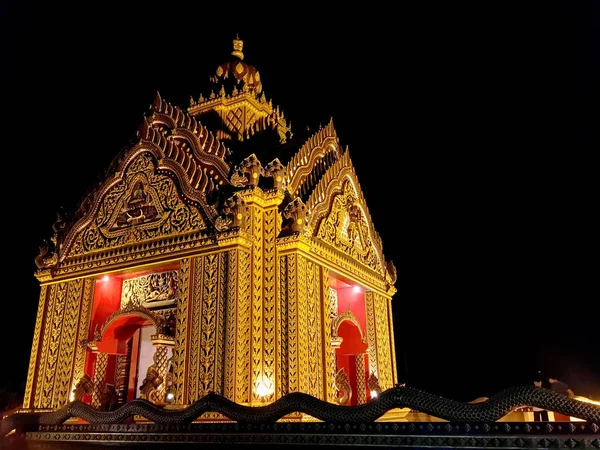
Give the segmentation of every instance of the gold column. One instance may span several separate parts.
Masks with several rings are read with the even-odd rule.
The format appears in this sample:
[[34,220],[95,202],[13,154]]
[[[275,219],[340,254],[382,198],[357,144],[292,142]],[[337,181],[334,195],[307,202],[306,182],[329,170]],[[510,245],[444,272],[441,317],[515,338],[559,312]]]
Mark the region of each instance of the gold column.
[[323,398],[323,365],[321,348],[322,342],[320,324],[321,310],[320,306],[322,302],[320,284],[321,279],[319,276],[318,265],[308,259],[307,264],[306,279],[307,293],[306,297],[307,305],[307,348],[308,370],[308,393],[318,398]]
[[367,389],[365,375],[365,354],[355,354],[355,366],[357,381],[357,404],[362,404],[366,403],[367,399],[366,390]]
[[53,391],[60,348],[60,339],[61,335],[66,301],[67,283],[60,283],[52,286],[46,315],[47,321],[42,344],[43,345],[41,362],[39,370],[39,378],[38,382],[40,387],[36,391],[35,407],[40,408],[52,408]]
[[45,307],[47,299],[48,289],[47,285],[42,285],[40,295],[35,325],[30,359],[25,390],[23,406],[25,408],[30,408],[32,391],[37,387],[34,383],[34,379],[39,378],[39,371],[36,378],[36,369],[40,364],[37,362],[41,360],[41,355],[38,354],[38,348],[40,341],[40,336],[42,328],[47,328],[45,325]]
[[252,232],[254,239],[252,254],[252,296],[251,319],[251,333],[252,338],[251,345],[251,358],[252,390],[251,395],[252,401],[257,401],[261,400],[257,392],[264,378],[263,363],[263,293],[262,289],[263,283],[263,211],[258,205],[254,204],[251,206],[252,224]]
[[223,367],[224,350],[223,346],[225,319],[226,273],[226,254],[214,253],[192,259],[192,288],[190,308],[191,319],[189,339],[189,393],[187,401],[191,403],[211,392],[223,393]]
[[237,313],[236,321],[237,323],[236,333],[235,368],[235,394],[237,403],[249,403],[251,400],[251,343],[252,339],[251,328],[251,253],[241,249],[237,252],[238,258],[237,266],[238,270],[235,276],[237,283],[236,305]]
[[263,241],[263,248],[264,262],[262,279],[263,281],[263,304],[262,317],[263,328],[262,371],[263,381],[268,393],[263,399],[268,402],[275,400],[275,392],[277,381],[275,376],[276,368],[276,353],[275,349],[276,343],[276,275],[275,239],[279,229],[278,224],[278,215],[276,206],[272,206],[264,212]]
[[105,385],[105,381],[108,359],[109,354],[105,353],[99,352],[97,354],[94,373],[94,383],[92,395],[92,406],[96,408],[100,408],[102,404],[102,398],[104,391]]
[[365,294],[366,320],[367,330],[368,350],[368,357],[369,373],[374,374],[379,377],[378,373],[379,373],[377,361],[377,342],[375,318],[375,308],[374,293],[368,290]]
[[398,380],[396,358],[396,352],[394,332],[393,322],[392,305],[391,298],[387,299],[388,318],[389,320],[389,331],[391,340],[390,341],[390,351],[392,359],[392,381],[394,386],[398,384]]
[[83,280],[83,292],[81,302],[81,307],[79,319],[79,326],[76,346],[76,350],[71,391],[71,393],[79,381],[84,376],[86,356],[88,354],[87,339],[89,334],[89,330],[91,318],[91,314],[93,298],[93,292],[95,284],[95,280],[90,278]]
[[298,256],[294,254],[286,255],[287,269],[287,310],[288,316],[287,325],[288,323],[287,343],[282,341],[282,346],[287,346],[288,378],[289,392],[300,392],[299,379],[299,365],[298,356],[299,352],[298,319],[298,289],[297,282],[298,276],[297,272],[298,260]]
[[322,323],[322,332],[323,338],[322,342],[323,348],[323,361],[325,372],[324,386],[325,392],[325,400],[329,402],[336,402],[337,389],[335,384],[336,368],[336,360],[335,351],[332,344],[332,320],[333,314],[337,314],[337,304],[335,311],[332,311],[333,305],[331,295],[331,291],[329,287],[328,272],[326,268],[321,267],[321,295],[323,307],[321,311]]
[[310,380],[313,376],[309,369],[308,358],[308,321],[307,298],[307,259],[299,254],[298,258],[297,271],[297,324],[298,346],[297,350],[298,356],[298,388],[300,392],[309,393],[309,384]]
[[[52,403],[52,408],[58,408],[63,406],[69,402],[70,394],[74,388],[73,381],[74,364],[77,348],[77,331],[80,324],[80,309],[82,305],[82,295],[83,279],[78,279],[68,282],[68,288],[62,326],[58,355],[58,364],[54,381]],[[85,322],[82,326],[87,329]]]
[[115,386],[118,396],[118,405],[123,405],[127,400],[129,373],[131,365],[131,357],[133,338],[131,338],[127,343],[127,347],[126,354],[120,354],[116,356],[115,373]]
[[225,329],[224,369],[225,374],[223,395],[234,402],[237,400],[236,391],[236,341],[237,319],[237,309],[236,305],[238,300],[237,291],[238,254],[237,250],[229,250],[227,253],[227,293]]
[[190,301],[189,297],[190,289],[190,258],[180,259],[179,278],[179,283],[180,291],[177,306],[176,321],[175,344],[173,362],[173,369],[175,403],[179,405],[184,405],[187,400],[187,386],[186,377],[188,373],[186,369],[187,347],[189,340],[189,326],[190,320],[188,315],[189,311],[188,305]]
[[280,398],[289,392],[289,372],[288,349],[289,345],[288,332],[288,298],[287,294],[288,290],[288,277],[287,256],[279,256],[278,261],[278,308],[276,308],[276,320],[278,332],[277,335],[277,370],[276,374],[277,384],[276,398]]
[[377,345],[378,378],[382,389],[385,390],[393,387],[392,363],[391,348],[391,339],[389,327],[388,309],[387,307],[388,299],[378,294],[374,294],[375,318]]
[[169,360],[168,351],[170,347],[162,344],[155,344],[155,354],[153,358],[154,363],[159,376],[162,378],[161,384],[149,394],[149,400],[156,404],[163,404],[165,401],[165,392],[167,384],[167,376],[169,365]]

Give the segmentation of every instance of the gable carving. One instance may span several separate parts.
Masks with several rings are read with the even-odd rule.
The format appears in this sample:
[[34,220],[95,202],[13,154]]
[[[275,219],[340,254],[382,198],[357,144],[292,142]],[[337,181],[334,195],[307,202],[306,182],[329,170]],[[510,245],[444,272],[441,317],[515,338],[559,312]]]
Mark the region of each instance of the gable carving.
[[315,235],[324,242],[329,244],[347,255],[378,272],[382,273],[382,256],[374,244],[372,224],[368,220],[369,216],[353,183],[349,176],[341,179],[341,187],[331,194],[330,209],[317,226]]
[[144,152],[137,155],[133,161],[127,166],[123,175],[108,185],[90,211],[90,216],[81,220],[73,230],[66,241],[63,255],[68,256],[80,255],[99,250],[121,246],[132,243],[206,229],[207,224],[200,210],[192,203],[181,198],[174,180],[168,176],[156,170],[154,157],[150,153]]

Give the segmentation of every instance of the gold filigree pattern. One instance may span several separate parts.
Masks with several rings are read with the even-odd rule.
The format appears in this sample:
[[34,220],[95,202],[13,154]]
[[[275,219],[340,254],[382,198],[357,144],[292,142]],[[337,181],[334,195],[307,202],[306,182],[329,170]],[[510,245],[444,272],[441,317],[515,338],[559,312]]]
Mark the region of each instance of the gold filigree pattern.
[[307,305],[308,301],[307,296],[307,259],[302,256],[298,256],[297,277],[298,288],[297,295],[297,311],[298,333],[298,365],[299,391],[309,393],[309,384],[313,374],[309,372],[308,357],[308,351],[309,347],[308,338],[308,314]]
[[83,255],[89,252],[126,245],[135,242],[148,241],[153,239],[205,229],[207,226],[202,214],[198,208],[183,201],[173,180],[167,176],[156,172],[154,157],[149,153],[142,153],[127,167],[124,177],[115,181],[106,187],[102,197],[96,204],[93,216],[78,225],[79,233],[68,238],[65,251],[69,257]]
[[342,152],[336,132],[333,126],[333,121],[330,121],[328,125],[311,136],[286,166],[286,170],[284,179],[291,193],[296,195],[302,183],[307,177],[319,159],[323,158],[328,153],[333,153],[336,159],[342,157]]
[[80,313],[81,298],[83,281],[82,279],[75,279],[68,283],[62,334],[59,346],[58,357],[58,365],[54,379],[53,396],[51,406],[54,408],[58,408],[68,403],[71,390],[73,367],[75,356],[77,331],[78,321]]
[[190,298],[191,320],[191,327],[189,350],[189,375],[188,379],[189,387],[189,391],[187,403],[190,404],[200,397],[200,358],[201,344],[200,340],[201,334],[202,293],[202,281],[204,269],[203,264],[205,259],[201,257],[197,257],[192,260],[192,274],[193,280]]
[[382,296],[375,294],[374,298],[375,314],[376,332],[378,340],[377,351],[378,371],[377,375],[382,389],[386,390],[392,387],[394,378],[392,374],[392,361],[390,345],[390,334],[388,318],[387,299]]
[[148,308],[161,307],[168,305],[175,304],[179,290],[178,281],[178,271],[174,270],[165,272],[153,273],[133,278],[123,280],[121,299],[121,307],[131,304]]
[[[335,245],[336,242],[340,244],[339,250],[354,249],[350,256],[378,273],[382,282],[386,273],[385,260],[383,256],[381,239],[375,230],[364,197],[347,150],[343,156],[331,165],[322,176],[307,200],[306,205],[311,214],[309,218],[309,227],[316,235],[329,237],[328,242]],[[348,229],[344,225],[349,209],[353,205],[359,208],[361,217],[360,224],[361,244],[366,247],[359,249],[357,245],[350,246],[349,240],[339,236],[343,230],[346,234]],[[332,229],[332,224],[340,227]],[[323,222],[327,222],[326,226]]]
[[352,183],[346,180],[341,194],[334,196],[332,205],[329,215],[320,223],[317,233],[317,237],[355,259],[376,270],[381,269],[369,232],[369,227],[362,210],[362,206],[357,203],[357,195]]
[[333,321],[333,336],[334,338],[338,337],[339,328],[342,322],[347,321],[351,322],[357,327],[361,337],[361,341],[364,343],[366,342],[366,338],[364,335],[363,329],[355,315],[354,315],[350,309],[349,309],[338,315],[336,315]]
[[78,319],[78,327],[79,325],[75,354],[75,359],[73,371],[73,383],[72,390],[74,389],[75,383],[83,377],[85,368],[85,362],[88,351],[87,345],[83,345],[88,339],[91,316],[93,296],[93,288],[96,282],[92,279],[86,278],[83,283],[83,294],[81,302],[81,309],[80,316]]
[[173,360],[173,383],[174,388],[175,402],[180,405],[184,403],[186,388],[186,350],[188,339],[187,327],[188,321],[188,304],[192,302],[189,300],[190,258],[180,259],[179,278],[180,291],[177,304],[176,323],[175,344]]
[[367,399],[366,386],[365,358],[365,354],[356,354],[355,357],[356,374],[357,384],[357,390],[356,394],[357,404],[362,404],[366,403]]
[[[239,85],[232,93],[224,91],[191,104],[194,115],[215,110],[230,128],[211,133],[194,118],[158,97],[138,130],[138,142],[117,156],[111,168],[113,174],[88,197],[62,234],[50,271],[46,252],[39,257],[36,275],[42,286],[24,403],[35,408],[57,408],[65,403],[73,386],[84,377],[95,278],[107,273],[123,275],[120,309],[109,316],[100,333],[118,316],[136,313],[153,321],[158,331],[150,339],[157,348],[156,373],[149,376],[144,396],[162,404],[167,377],[172,380],[176,407],[188,404],[213,391],[241,404],[269,403],[291,392],[304,392],[331,402],[338,402],[337,365],[334,343],[341,320],[353,320],[369,345],[369,354],[356,356],[356,369],[365,373],[365,357],[385,388],[397,382],[390,300],[395,290],[395,268],[383,259],[381,241],[374,228],[348,152],[342,150],[332,121],[308,139],[285,168],[276,158],[264,169],[255,154],[240,155],[241,164],[232,171],[225,159],[231,153],[217,137],[248,139],[268,126],[279,133],[282,143],[290,130],[282,113],[263,97]],[[329,287],[330,271],[365,286],[366,328],[346,313],[337,315],[337,296]],[[94,378],[93,402],[99,408],[105,403],[106,366],[114,362],[121,377],[125,358],[98,353]],[[359,376],[358,403],[366,401],[365,379]],[[172,358],[167,362],[165,345],[173,346]],[[347,385],[343,393],[348,402],[352,393]],[[179,270],[173,270],[173,261],[179,261]],[[169,316],[168,332],[163,328]]]
[[201,290],[197,293],[200,295],[200,301],[193,303],[201,305],[200,315],[201,319],[200,342],[200,352],[198,376],[200,385],[197,396],[194,400],[206,395],[208,392],[215,391],[215,361],[216,357],[215,352],[215,344],[217,323],[217,297],[218,255],[212,254],[204,257],[203,277]]
[[263,249],[264,255],[263,284],[263,365],[262,371],[266,386],[269,392],[264,399],[267,402],[275,400],[275,386],[276,382],[275,373],[275,264],[275,240],[277,233],[276,210],[272,208],[264,212],[264,218]]
[[[44,314],[48,289],[47,285],[42,285],[39,300],[38,308],[35,325],[30,359],[27,376],[23,406],[23,407],[27,409],[32,407],[31,402],[31,398],[34,387],[34,380],[36,373],[36,368],[40,359],[40,355],[38,355],[38,348],[40,341],[40,334],[45,317]],[[38,379],[39,377],[39,371],[38,373]]]
[[251,256],[249,252],[239,250],[238,300],[238,322],[237,333],[238,343],[236,359],[236,401],[239,403],[248,403],[251,399],[251,394],[250,389],[252,381],[251,374],[251,308],[252,299],[251,286]]
[[377,360],[377,349],[378,343],[376,337],[375,308],[374,293],[368,290],[365,294],[365,303],[366,311],[367,329],[368,351],[368,357],[369,373],[379,374]]
[[298,341],[298,330],[299,326],[298,319],[298,306],[297,285],[298,275],[297,271],[298,263],[298,255],[289,255],[287,258],[287,267],[288,279],[287,283],[288,291],[287,299],[288,303],[288,361],[289,383],[289,392],[301,392],[299,381],[300,376],[299,371],[299,354],[301,347]]
[[100,352],[96,354],[96,359],[94,373],[94,385],[92,395],[92,406],[99,409],[102,405],[102,399],[105,388],[105,382],[108,359],[109,355],[105,353]]
[[116,355],[115,372],[114,376],[115,382],[115,386],[119,399],[118,403],[122,405],[125,401],[127,396],[128,370],[130,365],[131,349],[131,345],[132,340],[130,340],[128,344],[127,354],[120,354]]
[[319,279],[315,275],[315,264],[309,260],[307,262],[307,320],[308,324],[307,331],[307,342],[309,385],[308,393],[320,399],[320,390],[322,379],[322,374],[319,370],[319,358],[318,337],[320,330],[318,326],[318,312],[317,301],[320,297],[317,293],[315,284]]
[[223,395],[232,401],[236,401],[236,363],[237,311],[238,297],[237,293],[238,259],[238,254],[237,250],[229,250],[227,254],[227,299],[226,303],[225,340],[224,365],[225,369],[224,390]]
[[254,242],[252,256],[252,341],[251,349],[252,355],[252,397],[253,401],[257,401],[261,398],[258,393],[260,383],[264,381],[263,360],[263,325],[262,321],[263,313],[263,237],[263,213],[258,205],[252,205],[252,223]]
[[278,300],[278,308],[276,308],[276,321],[278,325],[277,348],[277,374],[276,378],[278,381],[277,398],[280,398],[289,392],[288,351],[288,345],[289,341],[288,336],[288,301],[287,294],[288,290],[287,279],[288,277],[286,256],[278,258],[279,287]]
[[47,303],[47,307],[44,315],[45,320],[43,326],[44,331],[40,342],[41,346],[36,378],[35,382],[34,403],[32,406],[35,408],[43,408],[42,403],[42,394],[44,387],[44,380],[46,363],[47,359],[49,342],[52,328],[52,316],[54,312],[54,308],[56,293],[57,290],[61,284],[53,284],[47,291],[47,295],[46,299]]
[[336,360],[335,351],[332,344],[333,337],[332,328],[333,319],[337,314],[338,306],[337,291],[329,287],[328,278],[328,271],[322,267],[321,272],[321,286],[324,294],[323,305],[327,305],[323,310],[322,316],[323,318],[324,349],[325,359],[324,365],[326,378],[326,396],[325,400],[332,403],[336,401],[336,388],[335,384],[336,366]]
[[142,306],[138,306],[132,303],[127,303],[127,304],[112,314],[108,317],[98,333],[98,337],[101,339],[111,323],[121,317],[129,315],[137,315],[145,318],[152,322],[156,330],[156,334],[163,334],[165,322],[165,317],[159,313],[150,310]]
[[[216,312],[216,318],[215,322],[216,326],[215,335],[216,333],[215,364],[214,372],[215,378],[214,393],[224,394],[224,381],[223,377],[224,361],[225,327],[226,322],[225,307],[228,292],[227,287],[227,252],[220,252],[218,255],[218,284]],[[234,372],[228,372],[229,375]]]
[[391,299],[386,299],[388,310],[389,327],[390,333],[389,333],[391,341],[390,345],[392,346],[390,351],[392,359],[392,382],[395,387],[398,383],[397,367],[396,360],[395,343],[393,321],[392,306]]
[[56,296],[53,300],[53,305],[52,318],[49,323],[51,330],[48,343],[46,362],[42,369],[43,371],[43,382],[41,408],[52,408],[52,400],[54,392],[54,383],[56,379],[56,373],[59,363],[60,340],[62,333],[62,328],[64,321],[64,314],[66,302],[66,296],[68,288],[68,283],[60,283],[53,292]]

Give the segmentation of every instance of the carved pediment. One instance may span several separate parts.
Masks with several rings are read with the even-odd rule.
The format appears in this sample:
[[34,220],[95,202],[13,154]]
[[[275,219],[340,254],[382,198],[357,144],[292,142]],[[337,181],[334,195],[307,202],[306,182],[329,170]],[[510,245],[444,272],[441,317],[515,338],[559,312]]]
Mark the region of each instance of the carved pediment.
[[386,269],[382,249],[381,239],[375,231],[365,200],[347,152],[342,158],[334,163],[322,177],[308,201],[307,206],[310,211],[309,220],[309,226],[314,236],[384,276]]
[[357,192],[350,180],[345,179],[341,188],[341,192],[333,196],[330,209],[326,216],[320,223],[316,232],[317,237],[355,259],[379,272],[382,266],[380,256],[373,244],[371,233],[372,227],[368,220],[364,210],[364,206],[358,200]]
[[157,170],[154,156],[149,153],[141,152],[127,166],[123,174],[117,173],[100,192],[88,214],[76,224],[65,241],[64,255],[68,257],[125,245],[130,243],[189,233],[207,228],[207,223],[201,211],[193,202],[187,201],[180,194],[175,181],[165,173]]

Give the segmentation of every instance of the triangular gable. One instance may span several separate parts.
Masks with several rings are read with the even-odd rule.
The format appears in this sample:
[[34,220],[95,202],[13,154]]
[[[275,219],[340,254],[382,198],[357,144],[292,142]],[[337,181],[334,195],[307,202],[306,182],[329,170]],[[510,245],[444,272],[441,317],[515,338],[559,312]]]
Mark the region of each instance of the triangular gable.
[[307,202],[307,208],[309,212],[309,228],[315,237],[357,260],[380,274],[385,275],[386,269],[381,240],[374,228],[368,208],[354,169],[347,150],[343,156],[330,167],[321,178]]
[[138,148],[135,156],[122,172],[118,173],[102,187],[88,214],[78,221],[67,236],[62,247],[60,260],[97,251],[160,238],[188,233],[206,229],[208,222],[199,205],[195,204],[182,195],[174,178],[157,170],[158,161],[153,153]]
[[214,225],[218,213],[208,199],[220,186],[229,184],[228,176],[230,167],[224,160],[230,151],[194,118],[164,101],[158,93],[151,108],[152,114],[145,118],[138,132],[139,142],[122,154],[112,176],[81,206],[78,220],[68,231],[60,247],[60,263],[68,258],[123,245],[202,231]]

